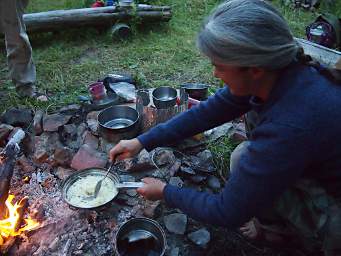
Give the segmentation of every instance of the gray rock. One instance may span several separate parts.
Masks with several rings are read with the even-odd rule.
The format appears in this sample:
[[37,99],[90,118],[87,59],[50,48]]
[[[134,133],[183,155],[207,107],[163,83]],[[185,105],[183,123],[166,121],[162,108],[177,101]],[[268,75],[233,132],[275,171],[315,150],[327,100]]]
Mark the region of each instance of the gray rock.
[[56,114],[46,115],[43,118],[43,129],[44,131],[53,132],[58,131],[58,128],[66,124],[70,120],[71,116],[59,114],[60,113],[54,113]]
[[37,110],[35,113],[33,120],[33,128],[36,136],[40,135],[41,133],[42,135],[43,129],[42,123],[44,112],[41,110]]
[[213,158],[212,153],[210,150],[207,149],[203,151],[198,153],[197,156],[198,157],[199,157],[202,162],[212,163]]
[[11,125],[15,127],[27,127],[31,124],[33,117],[32,111],[29,109],[23,108],[17,109],[19,108],[11,108],[7,110],[6,111],[1,117],[1,122]]
[[61,148],[56,148],[56,150],[54,152],[53,158],[55,162],[56,165],[64,166],[65,167],[69,167],[74,154],[72,150],[70,148],[66,147],[59,147]]
[[49,134],[48,133],[44,133],[40,136],[35,136],[35,140],[34,138],[35,143],[35,147],[34,151],[33,160],[38,163],[42,163],[46,161],[47,160],[49,156],[48,147]]
[[153,159],[154,161],[157,166],[162,166],[168,164],[174,163],[175,159],[175,157],[172,151],[171,150],[163,149],[157,149],[152,153]]
[[134,197],[138,194],[137,193],[136,189],[127,189],[126,192],[126,194],[132,197]]
[[210,177],[209,175],[208,181],[208,185],[211,189],[215,190],[215,191],[220,189],[221,187],[221,186],[220,182],[218,178],[212,175]]
[[76,104],[70,104],[72,105],[65,106],[60,109],[59,112],[67,115],[73,115],[80,111],[81,107],[80,105]]
[[138,199],[130,197],[129,197],[127,201],[125,203],[130,206],[134,206],[138,204],[139,203]]
[[150,218],[154,218],[155,217],[155,213],[156,209],[160,204],[161,202],[160,200],[154,201],[150,201],[146,200],[145,203],[143,211],[143,215],[146,217]]
[[81,147],[73,158],[71,163],[71,167],[77,170],[79,170],[94,167],[104,168],[105,167],[108,160],[106,155],[96,150],[85,144],[81,146]]
[[234,125],[230,122],[214,128],[205,132],[205,136],[206,136],[208,140],[215,140],[225,135],[228,135],[228,133],[233,126]]
[[183,235],[185,233],[187,224],[187,216],[184,214],[179,213],[175,213],[165,216],[164,217],[164,222],[166,227],[168,231],[172,233],[179,234]]
[[169,256],[179,256],[180,250],[178,247],[174,247],[176,248],[172,248],[169,254]]
[[188,233],[188,238],[194,243],[199,246],[205,249],[210,241],[210,235],[209,231],[205,228],[202,228],[198,230],[189,234]]
[[98,124],[97,117],[99,113],[99,111],[94,111],[89,113],[88,114],[86,120],[86,122],[88,127],[94,135],[98,136]]
[[55,173],[58,178],[62,180],[66,179],[68,177],[73,173],[75,172],[75,171],[71,169],[67,169],[62,167],[58,167]]
[[94,136],[91,132],[87,131],[85,131],[83,135],[83,139],[82,144],[86,144],[90,146],[90,147],[94,149],[98,149],[99,141],[98,137]]
[[191,175],[190,179],[193,183],[198,184],[199,184],[206,180],[207,178],[207,176],[197,174],[192,176]]
[[185,167],[181,166],[180,169],[181,172],[188,175],[195,175],[196,173],[193,169],[189,167]]
[[170,184],[174,186],[176,186],[180,188],[182,187],[184,183],[180,177],[171,177],[169,181],[169,185]]
[[128,159],[123,159],[125,160],[120,161],[118,165],[120,169],[129,172],[136,172],[148,170],[154,168],[154,166],[151,161],[149,155],[149,154],[146,150],[142,150],[136,157]]

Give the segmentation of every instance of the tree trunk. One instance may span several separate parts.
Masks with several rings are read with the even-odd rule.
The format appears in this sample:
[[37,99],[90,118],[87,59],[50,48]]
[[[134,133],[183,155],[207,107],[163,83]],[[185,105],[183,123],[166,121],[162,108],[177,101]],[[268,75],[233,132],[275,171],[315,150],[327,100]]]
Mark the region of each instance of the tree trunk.
[[26,26],[27,32],[49,31],[62,30],[66,28],[74,28],[90,26],[110,26],[114,24],[118,21],[128,21],[136,17],[140,18],[142,22],[146,21],[150,22],[155,21],[169,21],[172,15],[170,6],[137,5],[136,10],[133,8],[125,8],[114,6],[95,8],[88,8],[65,10],[61,10],[27,14],[24,15],[24,21]]

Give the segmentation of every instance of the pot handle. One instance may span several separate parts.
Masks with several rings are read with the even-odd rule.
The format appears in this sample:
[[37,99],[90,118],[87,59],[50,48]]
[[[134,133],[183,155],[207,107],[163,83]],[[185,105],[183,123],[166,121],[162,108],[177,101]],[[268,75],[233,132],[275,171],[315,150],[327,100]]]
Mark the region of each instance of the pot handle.
[[123,182],[116,184],[116,187],[119,188],[139,188],[143,186],[145,184],[142,182]]

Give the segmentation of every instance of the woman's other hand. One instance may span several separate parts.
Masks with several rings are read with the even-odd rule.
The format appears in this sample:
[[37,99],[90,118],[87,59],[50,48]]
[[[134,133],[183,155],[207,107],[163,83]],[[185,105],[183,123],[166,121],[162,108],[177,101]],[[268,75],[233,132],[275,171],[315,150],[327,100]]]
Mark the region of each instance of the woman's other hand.
[[166,185],[165,183],[160,180],[153,178],[145,178],[141,180],[145,183],[143,187],[137,189],[137,192],[145,198],[149,200],[150,200],[154,201],[163,199],[163,191]]

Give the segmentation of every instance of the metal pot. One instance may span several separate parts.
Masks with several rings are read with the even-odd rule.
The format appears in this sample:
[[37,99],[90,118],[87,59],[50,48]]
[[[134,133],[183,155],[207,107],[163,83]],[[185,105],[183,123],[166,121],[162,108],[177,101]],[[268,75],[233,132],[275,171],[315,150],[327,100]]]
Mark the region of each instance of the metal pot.
[[113,142],[116,143],[123,139],[130,139],[136,137],[139,131],[139,114],[134,108],[126,106],[113,106],[108,108],[101,111],[98,116],[99,133],[103,138],[109,142]]
[[164,109],[172,107],[174,107],[176,103],[177,95],[177,90],[173,88],[169,87],[161,87],[154,89],[152,93],[153,102],[156,108],[160,109]]
[[156,255],[161,256],[165,255],[166,248],[167,246],[165,233],[162,227],[155,221],[151,219],[142,217],[140,218],[134,218],[129,220],[122,225],[118,230],[115,237],[115,252],[117,256],[126,255]]
[[207,97],[209,85],[205,84],[197,83],[185,83],[187,84],[182,84],[181,87],[185,89],[189,96],[191,98],[199,100],[205,100]]

